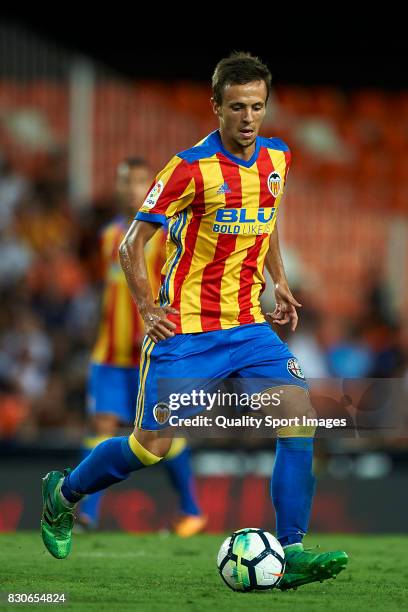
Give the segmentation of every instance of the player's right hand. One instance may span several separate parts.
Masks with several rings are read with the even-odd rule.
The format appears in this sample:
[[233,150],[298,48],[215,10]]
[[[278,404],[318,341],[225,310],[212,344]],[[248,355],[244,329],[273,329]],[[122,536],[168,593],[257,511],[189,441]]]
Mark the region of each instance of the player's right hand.
[[151,306],[142,313],[142,317],[144,321],[146,335],[157,344],[160,340],[175,336],[174,331],[176,329],[176,325],[167,318],[167,314],[179,314],[179,311],[169,306],[161,307]]

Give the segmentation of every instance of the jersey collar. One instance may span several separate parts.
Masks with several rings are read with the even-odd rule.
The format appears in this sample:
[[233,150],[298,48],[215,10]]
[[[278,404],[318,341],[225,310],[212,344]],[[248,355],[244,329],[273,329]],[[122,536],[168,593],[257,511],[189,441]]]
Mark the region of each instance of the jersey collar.
[[217,140],[220,151],[221,150],[222,154],[235,163],[242,166],[249,168],[257,161],[261,144],[259,136],[256,137],[256,143],[255,150],[251,158],[247,161],[240,158],[234,155],[225,149],[222,142],[219,130],[215,130],[213,133],[214,138]]

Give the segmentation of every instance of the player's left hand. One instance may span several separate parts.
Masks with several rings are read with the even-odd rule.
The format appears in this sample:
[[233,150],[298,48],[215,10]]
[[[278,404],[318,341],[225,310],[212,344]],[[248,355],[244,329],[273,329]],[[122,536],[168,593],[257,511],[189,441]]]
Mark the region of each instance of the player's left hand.
[[292,331],[295,331],[298,321],[298,317],[296,308],[301,308],[302,306],[294,297],[287,285],[277,283],[275,286],[275,295],[276,305],[275,310],[271,313],[266,313],[265,316],[269,323],[280,325],[284,325],[290,323]]

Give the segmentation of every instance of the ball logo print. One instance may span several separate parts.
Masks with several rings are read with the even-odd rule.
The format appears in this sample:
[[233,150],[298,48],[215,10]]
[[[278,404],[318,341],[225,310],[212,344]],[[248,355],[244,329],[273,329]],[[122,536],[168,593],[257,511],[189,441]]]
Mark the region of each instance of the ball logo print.
[[163,183],[160,179],[153,187],[147,196],[140,210],[149,210],[154,207],[163,190]]
[[274,197],[276,197],[280,194],[282,185],[282,179],[279,173],[280,172],[274,171],[269,175],[267,180],[268,188],[271,193]]
[[244,528],[234,533],[224,541],[218,553],[217,562],[220,575],[227,586],[236,591],[267,590],[278,586],[284,574],[285,568],[285,557],[283,549],[278,540],[270,533],[258,528]]
[[162,402],[161,402],[157,404],[156,404],[153,409],[153,415],[157,423],[161,424],[165,424],[169,419],[170,417],[171,411],[169,407],[166,403]]
[[304,380],[306,378],[305,377],[299,363],[297,359],[293,358],[292,358],[288,360],[287,365],[287,369],[290,374],[296,378]]

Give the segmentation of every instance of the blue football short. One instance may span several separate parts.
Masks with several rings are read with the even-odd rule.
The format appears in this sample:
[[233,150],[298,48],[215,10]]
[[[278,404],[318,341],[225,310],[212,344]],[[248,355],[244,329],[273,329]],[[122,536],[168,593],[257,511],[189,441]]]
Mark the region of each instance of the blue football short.
[[135,417],[135,404],[138,390],[139,378],[139,368],[133,367],[119,367],[101,364],[92,363],[90,369],[88,381],[88,397],[87,406],[89,414],[94,414],[105,413],[115,415],[123,424],[133,424]]
[[[279,385],[295,385],[307,389],[307,384],[299,364],[287,346],[277,335],[268,322],[242,325],[229,329],[198,333],[180,334],[162,341],[156,344],[146,336],[142,346],[140,365],[140,382],[136,405],[136,427],[148,430],[158,430],[164,427],[157,419],[157,411],[166,401],[166,394],[160,386],[160,381],[167,379],[178,379],[180,383],[180,390],[186,380],[207,380],[210,386],[212,380],[241,379],[245,386],[244,379],[250,379],[246,390],[255,393]],[[172,389],[176,388],[172,382]]]

